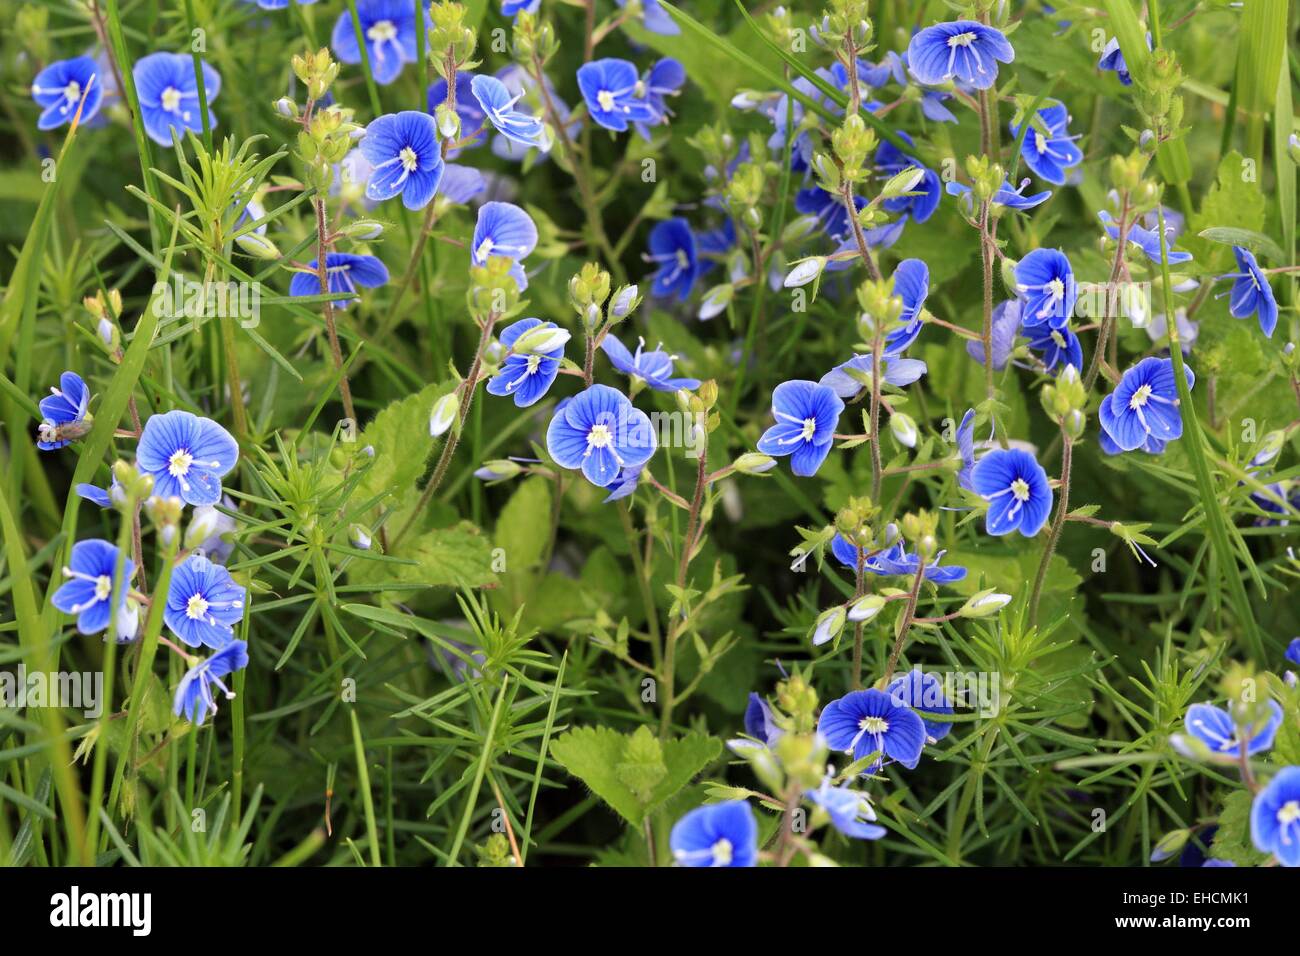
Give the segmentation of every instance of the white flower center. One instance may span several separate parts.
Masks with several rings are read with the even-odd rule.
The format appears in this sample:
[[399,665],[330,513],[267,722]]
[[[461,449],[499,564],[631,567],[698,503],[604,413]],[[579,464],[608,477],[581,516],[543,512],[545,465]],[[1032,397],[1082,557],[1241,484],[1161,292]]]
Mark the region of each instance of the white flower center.
[[605,90],[600,90],[597,95],[598,104],[603,111],[608,112],[612,111],[615,107],[615,97],[612,92]]
[[1046,287],[1050,294],[1053,300],[1063,300],[1065,292],[1064,284],[1060,278],[1054,278],[1047,283]]
[[409,146],[405,146],[399,153],[399,158],[405,170],[409,173],[415,172],[418,166],[418,161],[415,151]]
[[1152,394],[1152,390],[1150,384],[1143,384],[1134,393],[1129,401],[1130,409],[1135,410],[1142,408],[1146,405]]
[[733,847],[730,841],[725,838],[721,838],[711,848],[714,864],[720,866],[725,866],[730,864],[733,858]]
[[613,436],[608,426],[604,424],[598,424],[593,426],[588,435],[588,443],[590,447],[599,448],[606,448],[611,444]]
[[168,471],[171,476],[177,478],[182,478],[187,474],[193,462],[193,456],[187,449],[179,449],[171,455],[168,461]]
[[70,103],[79,100],[81,95],[81,85],[75,80],[71,80],[64,89],[64,96]]
[[373,24],[366,32],[368,38],[375,43],[380,43],[394,40],[398,34],[397,28],[393,21],[387,20],[382,20]]
[[861,719],[859,725],[860,729],[872,734],[882,734],[888,731],[889,724],[884,718],[868,716]]
[[949,37],[947,42],[950,48],[955,48],[959,46],[970,46],[976,39],[976,33],[968,31]]
[[487,258],[491,255],[494,245],[493,240],[487,236],[477,248],[476,253],[477,258],[481,261],[486,262]]
[[95,594],[96,600],[107,600],[111,596],[112,588],[112,580],[110,576],[106,575],[101,575],[96,579],[95,588]]
[[1048,148],[1047,141],[1041,132],[1035,131],[1035,146],[1038,153],[1041,154],[1046,153]]
[[528,356],[527,361],[526,374],[532,375],[536,373],[539,367],[542,356],[538,354],[533,354]]
[[174,112],[178,109],[182,95],[179,90],[173,87],[168,87],[161,93],[161,105],[164,110],[170,112]]
[[800,438],[805,441],[811,441],[815,435],[816,429],[816,421],[812,418],[807,418],[803,420]]
[[1290,800],[1283,805],[1279,810],[1277,814],[1277,821],[1284,826],[1300,821],[1300,800]]
[[204,619],[207,613],[209,605],[207,601],[201,595],[196,593],[189,598],[186,607],[186,613],[187,617],[193,620],[200,620]]
[[1021,478],[1017,478],[1010,484],[1010,490],[1013,496],[1018,500],[1023,502],[1029,500],[1030,496],[1030,490],[1026,481]]

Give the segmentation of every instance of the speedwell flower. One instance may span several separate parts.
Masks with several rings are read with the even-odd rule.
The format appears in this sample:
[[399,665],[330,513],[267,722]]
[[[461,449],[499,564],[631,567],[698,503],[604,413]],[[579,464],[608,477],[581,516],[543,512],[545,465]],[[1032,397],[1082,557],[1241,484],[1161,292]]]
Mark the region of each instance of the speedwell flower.
[[[1121,83],[1126,86],[1131,85],[1132,81],[1125,58],[1121,49],[1118,37],[1112,37],[1105,46],[1098,64],[1098,68],[1103,71],[1112,71],[1116,72]],[[1146,35],[1146,44],[1149,51],[1152,47],[1152,37],[1149,31]]]
[[1011,63],[1015,57],[1014,49],[1004,35],[992,27],[968,19],[934,25],[919,31],[911,39],[907,52],[909,72],[921,83],[934,86],[954,79],[980,90],[988,89],[997,81],[998,63]]
[[221,479],[237,462],[239,450],[234,438],[218,423],[183,410],[174,410],[152,416],[146,421],[137,448],[137,464],[141,472],[151,475],[154,481],[154,493],[163,498],[178,497],[190,505],[215,504],[221,497]]
[[164,620],[168,627],[178,638],[191,647],[206,645],[217,650],[225,646],[234,639],[233,625],[244,617],[246,589],[234,581],[226,568],[199,555],[193,555],[174,568],[164,610]]
[[[1127,242],[1139,248],[1151,262],[1159,264],[1162,260],[1161,243],[1157,223],[1155,229],[1148,229],[1134,223],[1129,226],[1127,234]],[[1174,239],[1175,225],[1167,221],[1165,247],[1169,264],[1175,265],[1190,262],[1193,258],[1191,253],[1172,249]],[[1108,212],[1103,210],[1098,214],[1109,237],[1118,241],[1120,231],[1119,226]]]
[[[679,35],[680,27],[668,12],[660,5],[659,0],[641,0],[640,5],[643,24],[647,31],[663,35]],[[626,6],[627,0],[614,0],[621,9]]]
[[1021,449],[1004,449],[998,448],[984,455],[974,467],[971,478],[974,490],[989,502],[985,529],[990,535],[1000,536],[1018,530],[1026,537],[1033,537],[1047,521],[1053,501],[1053,494],[1044,470],[1030,453]]
[[[856,355],[823,375],[818,384],[831,388],[841,399],[850,400],[858,396],[868,385],[873,369],[872,354]],[[901,388],[914,382],[927,373],[927,364],[922,360],[897,357],[892,359],[881,358],[882,382]]]
[[173,713],[201,726],[209,712],[216,714],[217,707],[213,691],[214,687],[220,690],[226,698],[233,698],[234,694],[222,683],[222,678],[247,666],[249,660],[246,641],[232,640],[209,658],[199,663],[186,672],[179,685],[174,698]]
[[[556,379],[564,352],[562,346],[542,353],[522,354],[510,353],[486,387],[487,393],[498,396],[512,396],[517,407],[529,407],[544,396]],[[500,342],[505,348],[511,349],[520,336],[536,328],[559,328],[553,323],[534,318],[524,318],[512,324],[500,333]]]
[[810,476],[815,474],[830,451],[835,430],[844,407],[843,401],[828,387],[807,380],[793,380],[778,385],[773,393],[772,408],[776,423],[765,431],[756,445],[760,452],[773,456],[791,455],[792,470],[798,476]]
[[774,720],[771,707],[761,695],[755,692],[750,692],[744,716],[744,728],[747,735],[770,746],[784,733]]
[[1257,312],[1260,327],[1266,336],[1272,337],[1278,321],[1278,304],[1267,277],[1260,268],[1254,254],[1244,247],[1234,245],[1233,250],[1239,271],[1219,277],[1235,279],[1231,292],[1230,305],[1230,314],[1237,318],[1245,318]]
[[665,57],[656,62],[643,78],[642,83],[645,98],[653,117],[650,122],[635,124],[638,133],[647,141],[651,139],[650,126],[667,124],[671,111],[667,106],[666,97],[678,95],[687,78],[686,70],[679,61],[670,57]]
[[551,143],[546,127],[540,118],[514,108],[523,93],[513,94],[504,82],[494,76],[478,75],[473,77],[471,85],[472,92],[490,123],[507,139],[522,146],[537,148],[543,152],[549,150]]
[[[1235,758],[1242,753],[1242,732],[1230,712],[1226,709],[1207,704],[1193,704],[1188,709],[1184,723],[1187,733],[1201,742],[1214,754]],[[1280,705],[1274,700],[1268,701],[1269,714],[1261,727],[1245,726],[1245,748],[1247,756],[1253,756],[1271,749],[1284,716]]]
[[202,109],[208,109],[209,129],[217,126],[216,116],[207,106],[217,97],[221,86],[221,75],[204,61],[200,61],[207,104],[200,104],[193,58],[187,54],[158,52],[146,56],[137,61],[132,71],[139,100],[143,124],[149,137],[162,146],[173,146],[173,128],[183,138],[185,130],[201,132],[203,128]]
[[750,867],[756,865],[757,857],[758,826],[751,807],[742,799],[699,807],[687,813],[672,827],[669,846],[678,865],[694,867]]
[[[1042,132],[1031,123],[1022,143],[1021,154],[1027,166],[1042,179],[1058,185],[1065,184],[1067,170],[1083,162],[1083,153],[1075,144],[1076,136],[1070,136],[1068,130],[1070,117],[1064,104],[1058,102],[1037,110],[1037,115],[1047,133]],[[1020,126],[1014,122],[1009,125],[1012,136],[1020,136]]]
[[[446,159],[452,159],[464,148],[472,148],[482,145],[486,138],[483,128],[488,119],[486,113],[473,93],[472,84],[477,75],[471,72],[459,71],[455,77],[455,112],[460,122],[459,147],[447,150]],[[437,108],[447,101],[448,87],[446,79],[440,77],[429,86],[427,96],[427,112],[435,116]]]
[[435,119],[426,112],[409,110],[378,117],[368,125],[359,149],[374,168],[366,189],[366,196],[373,200],[387,200],[400,194],[406,208],[413,210],[423,209],[432,199],[445,172]]
[[1072,366],[1077,370],[1083,367],[1082,345],[1076,334],[1067,325],[1059,329],[1044,324],[1028,332],[1028,347],[1038,354],[1047,371],[1058,373],[1068,366]]
[[557,464],[568,469],[580,469],[585,477],[598,487],[609,487],[625,468],[643,466],[655,452],[657,441],[648,416],[637,408],[621,393],[610,387],[597,384],[560,404],[547,430],[547,450]]
[[[356,0],[356,15],[366,47],[366,53],[372,75],[378,84],[388,84],[397,78],[406,62],[417,62],[417,37],[416,12],[422,5],[413,0]],[[362,60],[359,38],[350,10],[346,9],[338,17],[331,36],[331,45],[340,62],[358,65]],[[423,7],[427,30],[433,29],[427,7]]]
[[883,356],[897,356],[911,346],[919,335],[923,324],[921,315],[929,290],[929,270],[926,263],[919,259],[905,259],[898,263],[892,276],[893,294],[901,299],[903,307],[897,321],[897,326],[885,336]]
[[1274,854],[1283,866],[1292,867],[1300,866],[1300,766],[1288,766],[1279,771],[1264,789],[1255,797],[1251,813],[1251,835],[1254,846],[1262,852]]
[[[1168,358],[1147,357],[1126,371],[1116,389],[1101,402],[1098,415],[1101,426],[1117,447],[1126,451],[1144,447],[1150,439],[1165,442],[1180,438],[1183,430],[1176,380],[1172,360]],[[1184,366],[1189,390],[1194,385],[1195,377],[1190,367]]]
[[[994,308],[991,317],[991,349],[993,357],[993,368],[998,371],[1004,370],[1014,348],[1015,339],[1021,325],[1022,302],[1013,299],[1004,301]],[[966,342],[967,353],[978,362],[984,365],[984,347],[982,339],[971,339]]]
[[480,207],[471,246],[471,259],[475,266],[484,266],[492,256],[510,259],[513,263],[510,273],[521,292],[527,288],[528,282],[522,262],[535,248],[538,240],[537,228],[531,217],[521,207],[505,202],[487,202]]
[[681,389],[693,390],[701,384],[698,379],[674,377],[674,364],[677,357],[658,348],[649,352],[644,349],[645,341],[639,338],[636,353],[631,353],[613,334],[607,334],[600,344],[615,368],[657,391],[675,392]]
[[[329,252],[326,257],[326,278],[329,291],[339,293],[356,293],[359,287],[373,288],[385,285],[389,280],[389,272],[383,262],[376,257],[360,254]],[[318,260],[312,260],[309,264],[310,272],[295,272],[290,281],[289,294],[296,297],[320,294],[319,278],[317,274]],[[335,309],[346,309],[354,300],[342,299],[332,302]]]
[[918,764],[926,739],[926,731],[922,719],[912,710],[884,691],[870,689],[852,692],[828,704],[822,712],[818,724],[818,731],[831,749],[850,754],[855,762],[875,753],[879,755],[864,772],[869,773],[878,770],[887,758],[894,760],[911,770]]
[[1045,324],[1058,329],[1064,327],[1073,313],[1077,299],[1077,286],[1069,259],[1061,250],[1040,248],[1030,252],[1016,264],[1015,273],[1018,293],[1023,297],[1022,321],[1026,330]]
[[654,295],[665,297],[675,295],[683,302],[688,298],[698,278],[704,271],[695,236],[686,220],[682,218],[672,218],[658,223],[651,231],[648,239],[650,251],[645,257],[648,261],[658,264],[658,269],[653,278],[652,291]]
[[886,692],[903,704],[920,712],[929,743],[934,743],[948,735],[953,725],[951,721],[942,721],[922,714],[950,715],[954,713],[953,705],[945,696],[942,682],[934,673],[924,672],[918,668],[896,677],[886,688]]
[[53,595],[51,602],[58,609],[77,618],[77,630],[83,634],[95,634],[108,628],[110,623],[110,604],[115,587],[119,588],[118,609],[119,616],[123,613],[127,600],[128,584],[134,572],[134,562],[128,557],[123,559],[122,579],[115,578],[120,554],[117,547],[102,539],[89,539],[76,543],[72,548],[69,563],[62,571],[66,580]]
[[93,420],[88,411],[90,392],[83,379],[74,372],[66,371],[60,376],[60,386],[50,388],[51,394],[40,401],[39,406],[43,419],[38,428],[37,447],[43,451],[54,450],[65,446],[75,439],[84,436],[90,429]]
[[856,839],[879,839],[887,834],[886,828],[873,823],[877,816],[865,794],[853,790],[847,785],[838,787],[832,786],[828,776],[817,789],[804,790],[804,798],[825,811],[832,825],[846,836]]
[[602,127],[618,132],[625,131],[630,123],[650,123],[655,120],[654,111],[644,95],[644,90],[634,65],[625,59],[606,58],[585,64],[577,70],[577,80],[592,119]]
[[[1052,192],[1047,190],[1031,195],[1024,195],[1024,191],[1031,180],[1026,177],[1017,189],[1008,181],[1004,181],[1002,185],[990,200],[992,206],[1008,208],[1020,211],[1031,209],[1041,204],[1051,197]],[[971,186],[955,181],[946,183],[945,189],[950,195],[961,198],[965,205],[968,214],[972,214],[974,204]]]
[[70,122],[81,107],[80,123],[85,124],[95,117],[103,100],[104,85],[100,78],[100,68],[93,58],[86,55],[65,60],[52,62],[37,74],[31,85],[31,94],[36,103],[43,108],[37,124],[39,130],[49,130]]

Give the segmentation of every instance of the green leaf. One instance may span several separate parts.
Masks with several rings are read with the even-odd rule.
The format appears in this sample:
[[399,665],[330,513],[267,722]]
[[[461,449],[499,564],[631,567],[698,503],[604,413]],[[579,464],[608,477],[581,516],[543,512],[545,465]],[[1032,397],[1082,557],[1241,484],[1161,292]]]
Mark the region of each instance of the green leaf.
[[382,410],[361,434],[359,441],[362,447],[373,447],[374,460],[359,485],[357,496],[359,500],[367,500],[380,495],[401,496],[403,492],[412,492],[418,479],[423,475],[433,440],[429,434],[429,416],[435,402],[452,388],[451,383],[433,383],[413,395],[392,403]]
[[434,529],[407,536],[392,555],[413,563],[404,563],[358,560],[351,568],[350,578],[353,583],[391,586],[395,584],[410,584],[464,588],[482,587],[497,582],[493,568],[493,553],[489,541],[473,523],[465,521],[451,527]]
[[1229,227],[1213,227],[1200,231],[1199,236],[1213,242],[1233,246],[1241,246],[1260,254],[1275,262],[1285,262],[1286,258],[1281,248],[1267,235],[1248,229]]
[[1219,827],[1211,848],[1210,857],[1227,860],[1239,866],[1258,866],[1267,861],[1270,857],[1254,848],[1250,835],[1250,814],[1253,796],[1247,790],[1238,790],[1228,795],[1219,818]]
[[513,573],[528,571],[540,562],[546,550],[550,534],[552,499],[549,480],[541,476],[531,476],[519,485],[501,511],[495,527],[494,538],[497,547],[504,549],[509,571]]

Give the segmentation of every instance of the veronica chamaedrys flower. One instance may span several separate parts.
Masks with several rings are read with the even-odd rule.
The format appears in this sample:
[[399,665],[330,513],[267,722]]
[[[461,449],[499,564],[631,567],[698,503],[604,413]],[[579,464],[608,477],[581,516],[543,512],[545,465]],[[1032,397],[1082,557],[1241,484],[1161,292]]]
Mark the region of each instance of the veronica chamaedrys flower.
[[761,695],[755,692],[750,692],[743,720],[745,731],[747,735],[770,746],[784,733],[774,720],[771,707]]
[[[510,353],[486,387],[487,393],[498,396],[513,396],[516,407],[529,407],[544,396],[556,379],[564,352],[562,346],[542,353],[520,354]],[[534,318],[526,318],[515,322],[502,331],[499,337],[502,345],[508,349],[512,348],[522,334],[538,328],[559,329],[554,323]]]
[[[870,354],[855,356],[823,375],[818,384],[830,388],[842,399],[851,400],[867,388],[873,369],[873,360]],[[915,382],[927,372],[927,364],[921,360],[897,357],[890,359],[882,358],[882,381],[896,387],[904,387]]]
[[1220,275],[1221,279],[1231,278],[1235,280],[1231,291],[1230,314],[1236,318],[1245,318],[1257,313],[1260,327],[1266,336],[1272,337],[1278,321],[1278,304],[1267,277],[1261,269],[1253,253],[1242,246],[1232,246],[1239,272]]
[[773,392],[772,409],[776,423],[767,429],[756,444],[759,452],[776,457],[790,455],[792,471],[797,475],[807,477],[815,474],[829,453],[844,403],[832,389],[807,380],[794,380],[779,384]]
[[875,753],[879,755],[863,772],[870,773],[880,769],[887,757],[910,769],[916,768],[926,740],[926,731],[922,719],[912,710],[884,691],[869,689],[854,691],[826,705],[819,718],[818,730],[830,749],[850,754],[855,762]]
[[625,468],[643,466],[655,452],[657,441],[648,416],[634,406],[622,393],[610,387],[597,384],[560,404],[547,430],[547,450],[557,464],[566,469],[580,469],[585,477],[598,487],[609,487]]
[[648,241],[650,252],[643,258],[659,266],[652,280],[652,293],[656,296],[666,297],[676,295],[682,302],[688,298],[697,280],[703,271],[695,236],[686,220],[682,218],[674,218],[658,222],[650,232]]
[[[811,216],[826,235],[838,243],[850,242],[853,237],[852,227],[844,202],[837,196],[816,185],[798,191],[795,196],[795,210],[805,216]],[[853,200],[856,209],[861,210],[867,202],[864,197],[854,196]]]
[[[1231,713],[1226,709],[1207,704],[1193,704],[1188,709],[1184,723],[1187,734],[1203,743],[1211,753],[1235,759],[1242,753],[1242,728],[1238,727]],[[1284,717],[1281,705],[1272,699],[1268,703],[1269,714],[1261,727],[1250,725],[1244,727],[1246,756],[1252,756],[1269,750],[1273,744]]]
[[[185,130],[201,132],[203,128],[202,110],[209,106],[200,104],[193,58],[188,54],[158,52],[146,56],[137,61],[133,69],[133,76],[139,99],[143,124],[149,137],[162,146],[173,146],[172,128],[183,138]],[[205,61],[200,61],[207,104],[216,99],[221,87],[221,75]],[[216,116],[209,108],[209,129],[217,126]]]
[[818,788],[805,790],[804,797],[816,806],[825,811],[832,825],[846,836],[856,839],[876,840],[886,835],[886,829],[873,823],[877,816],[865,794],[853,790],[848,786],[832,786],[827,776]]
[[[1074,142],[1078,137],[1069,135],[1068,126],[1070,117],[1064,104],[1057,102],[1037,110],[1037,115],[1047,133],[1042,132],[1031,122],[1022,144],[1021,154],[1027,166],[1042,179],[1058,185],[1065,185],[1067,170],[1082,163],[1084,155]],[[1014,122],[1009,125],[1012,136],[1019,137],[1021,127]]]
[[[901,230],[908,218],[924,224],[938,207],[942,194],[941,182],[937,174],[922,163],[914,156],[901,150],[889,140],[883,140],[877,149],[873,161],[877,172],[887,180],[909,168],[915,168],[922,171],[921,179],[909,192],[916,194],[895,197],[884,200],[882,205],[885,210],[900,217],[897,221],[883,228]],[[913,140],[907,133],[899,131],[898,136],[909,146],[913,146]],[[880,245],[890,245],[892,242],[876,242]],[[871,233],[877,233],[883,227],[877,227]]]
[[[473,81],[478,74],[459,70],[456,75],[455,112],[460,122],[459,145],[446,153],[446,159],[454,158],[462,149],[478,147],[486,141],[486,133],[483,128],[488,119],[486,112],[473,91]],[[435,116],[437,108],[445,103],[448,97],[448,85],[445,78],[440,77],[429,86],[427,94],[427,113]]]
[[885,690],[899,702],[919,712],[930,744],[934,743],[948,735],[953,725],[951,721],[943,721],[921,714],[953,715],[954,711],[952,704],[946,697],[943,690],[943,682],[934,674],[916,669],[895,677]]
[[[662,6],[658,0],[641,0],[640,4],[643,26],[650,32],[662,35],[679,35],[680,27],[669,13]],[[626,6],[627,0],[614,0],[621,9]]]
[[[993,356],[993,368],[998,371],[1004,369],[1013,351],[1016,335],[1021,325],[1022,303],[1015,299],[1004,301],[994,308],[991,318],[991,344]],[[971,339],[966,342],[967,353],[980,364],[984,364],[984,347],[982,339]]]
[[1018,530],[1026,537],[1034,537],[1048,520],[1053,500],[1053,494],[1045,471],[1030,453],[1021,449],[999,449],[986,453],[972,470],[972,484],[975,491],[989,502],[986,523],[986,532],[997,537]]
[[471,81],[471,90],[489,122],[507,139],[522,146],[536,148],[544,152],[550,149],[551,139],[541,118],[514,108],[524,93],[513,94],[506,84],[496,77],[476,74]]
[[84,436],[90,429],[93,419],[88,410],[91,394],[83,379],[76,372],[66,371],[60,376],[60,385],[50,389],[51,394],[40,401],[39,408],[44,420],[38,425],[37,448],[43,451],[54,450],[65,446],[73,440]]
[[151,476],[154,482],[154,494],[163,498],[177,497],[191,505],[215,504],[221,497],[221,478],[232,469],[238,460],[239,448],[233,437],[218,423],[183,410],[174,410],[166,413],[153,415],[146,421],[137,448],[137,465],[140,471]]
[[1256,795],[1251,810],[1251,840],[1259,851],[1274,854],[1283,866],[1292,867],[1300,866],[1300,766],[1289,766],[1280,770],[1263,790]]
[[179,683],[174,699],[173,714],[201,726],[209,712],[216,714],[217,706],[213,691],[214,686],[229,700],[234,696],[221,679],[247,666],[249,662],[246,641],[232,640],[207,659],[190,668]]
[[893,294],[901,299],[903,307],[895,328],[885,336],[883,355],[887,357],[899,355],[913,344],[920,333],[923,323],[921,313],[928,295],[929,271],[926,263],[919,259],[905,259],[898,263],[892,276]]
[[642,466],[632,466],[623,468],[614,482],[607,487],[609,493],[601,502],[606,504],[621,500],[634,494],[639,484],[639,480],[642,472]]
[[[413,0],[356,0],[356,12],[372,75],[378,84],[388,84],[397,78],[406,62],[417,62],[417,39],[416,10],[422,5]],[[330,43],[335,54],[342,63],[359,64],[362,60],[359,38],[350,10],[344,9],[335,22]],[[432,29],[432,22],[425,7],[426,29]]]
[[1296,637],[1291,640],[1285,653],[1285,658],[1295,665],[1300,666],[1300,637]]
[[407,209],[420,210],[431,201],[442,179],[444,166],[435,120],[428,113],[408,110],[375,118],[367,127],[359,148],[374,168],[366,189],[366,197],[382,202],[400,194]]
[[135,563],[128,557],[123,560],[122,579],[115,578],[120,554],[116,546],[102,539],[89,539],[73,545],[68,566],[63,569],[64,582],[52,597],[52,604],[61,611],[77,618],[77,631],[87,635],[96,634],[108,628],[110,623],[110,604],[115,586],[119,586],[118,610],[120,615],[125,607],[130,581],[134,573]]
[[[1183,430],[1176,379],[1172,359],[1148,357],[1128,369],[1113,392],[1102,400],[1098,415],[1101,427],[1119,449],[1128,451],[1144,447],[1150,438],[1162,443],[1180,438]],[[1195,377],[1191,367],[1184,366],[1189,390],[1194,386]]]
[[[361,254],[331,252],[326,255],[326,278],[329,291],[341,293],[356,293],[359,288],[376,288],[388,283],[390,277],[386,265],[377,257]],[[317,271],[319,260],[313,260],[308,265],[312,272],[295,272],[290,281],[289,292],[291,296],[308,296],[321,294]],[[345,309],[356,300],[342,299],[332,302],[335,309]]]
[[1028,347],[1039,356],[1047,372],[1057,373],[1072,365],[1076,370],[1083,368],[1083,355],[1081,342],[1068,325],[1058,329],[1043,325],[1028,331]]
[[522,293],[529,285],[522,262],[536,247],[539,236],[534,221],[523,209],[513,204],[501,202],[487,202],[480,206],[471,246],[471,258],[474,265],[483,267],[492,256],[510,259],[513,263],[510,273]]
[[657,391],[674,392],[683,389],[692,390],[700,386],[700,380],[674,376],[676,356],[662,350],[662,346],[651,351],[646,351],[644,338],[639,338],[636,353],[630,352],[613,334],[607,334],[601,342],[601,346],[609,358],[612,365],[621,372]]
[[758,828],[756,819],[748,802],[741,800],[734,800],[699,807],[687,813],[673,826],[670,836],[670,848],[677,865],[693,867],[751,867],[756,865],[758,848]]
[[1040,248],[1032,251],[1019,261],[1015,268],[1016,287],[1024,302],[1021,314],[1023,327],[1029,329],[1045,324],[1053,328],[1063,328],[1073,313],[1077,299],[1077,286],[1069,259],[1061,250]]
[[651,123],[654,119],[653,110],[644,95],[644,90],[634,65],[625,59],[605,58],[585,64],[577,70],[577,81],[593,121],[605,128],[618,132],[626,131],[630,123]]
[[974,429],[976,413],[973,409],[968,409],[964,414],[962,419],[958,426],[955,437],[958,453],[962,463],[957,475],[958,486],[967,490],[974,491],[972,480],[972,474],[975,463],[974,440]]
[[87,123],[98,113],[103,97],[104,85],[99,76],[100,68],[93,58],[86,55],[74,58],[52,62],[37,74],[31,85],[31,94],[36,103],[43,108],[37,126],[39,130],[50,130],[72,121],[81,107],[80,123]]
[[[1024,192],[1031,180],[1026,177],[1018,187],[1013,187],[1009,181],[1005,181],[991,199],[991,205],[1022,211],[1029,210],[1041,204],[1052,196],[1051,189],[1025,196]],[[961,198],[968,214],[972,214],[974,203],[971,186],[955,181],[946,183],[945,189],[950,195]]]
[[244,617],[246,588],[234,582],[226,568],[198,555],[192,555],[174,568],[164,609],[164,620],[168,627],[178,638],[191,647],[206,646],[219,650],[234,639],[233,625]]
[[[202,505],[194,508],[184,544],[215,563],[225,564],[234,548],[234,543],[225,537],[238,529],[235,519],[214,505]],[[228,495],[221,504],[229,511],[235,510],[235,504]]]
[[[1116,72],[1121,83],[1126,86],[1131,85],[1132,81],[1119,41],[1118,37],[1112,37],[1103,49],[1101,58],[1098,63],[1098,68],[1103,71],[1112,71]],[[1152,37],[1149,31],[1146,35],[1146,43],[1148,50],[1152,49]]]
[[667,106],[666,97],[677,96],[688,78],[684,67],[677,59],[666,57],[657,61],[645,75],[642,80],[644,96],[653,117],[649,122],[638,122],[634,124],[639,134],[648,142],[651,138],[650,127],[667,124],[672,112]]
[[[881,576],[914,576],[920,568],[920,560],[916,552],[907,552],[901,540],[894,540],[892,544],[880,551],[869,556],[838,534],[831,542],[832,554],[847,567],[856,570],[860,552],[864,571]],[[940,562],[947,551],[941,551],[935,554],[931,562],[925,566],[923,580],[938,586],[952,584],[964,579],[968,570],[961,566],[941,566]],[[897,534],[892,525],[890,531],[892,537]]]
[[997,81],[998,63],[1011,63],[1015,57],[1014,49],[1004,35],[992,27],[968,19],[934,25],[919,31],[912,37],[907,50],[908,69],[920,83],[935,86],[954,79],[978,90],[988,89]]
[[530,14],[536,14],[540,8],[541,0],[501,0],[501,12],[505,16],[514,18],[519,12],[526,12]]
[[[1145,228],[1133,222],[1129,227],[1126,242],[1139,248],[1151,262],[1159,264],[1162,260],[1161,243],[1157,225],[1156,229]],[[1191,253],[1172,249],[1174,238],[1174,224],[1166,222],[1166,248],[1168,261],[1172,266],[1192,261],[1193,257]],[[1117,241],[1120,233],[1119,225],[1107,211],[1103,210],[1098,215],[1109,237]]]

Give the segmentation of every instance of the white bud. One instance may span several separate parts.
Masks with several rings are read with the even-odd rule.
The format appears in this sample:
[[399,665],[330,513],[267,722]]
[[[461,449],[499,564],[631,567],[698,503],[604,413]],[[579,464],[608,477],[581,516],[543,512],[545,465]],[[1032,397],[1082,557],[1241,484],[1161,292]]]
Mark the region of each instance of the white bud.
[[714,287],[707,292],[703,298],[698,314],[699,320],[706,320],[711,319],[727,309],[734,295],[734,287],[729,284],[723,284]]
[[847,614],[848,620],[858,623],[871,620],[883,609],[887,600],[879,594],[868,594],[854,601],[849,607]]
[[786,275],[783,285],[787,288],[793,288],[803,286],[817,279],[825,268],[827,261],[824,257],[813,257],[798,262],[792,270]]
[[430,436],[437,437],[447,432],[455,424],[458,413],[458,400],[456,391],[452,391],[438,400],[433,407],[430,418]]
[[963,606],[958,613],[962,618],[977,618],[989,616],[996,613],[1010,602],[1011,595],[997,592],[993,589],[987,589],[976,593]]
[[372,540],[368,530],[359,524],[352,524],[349,529],[349,537],[352,544],[355,548],[362,550],[369,550],[372,544]]
[[522,334],[513,344],[512,351],[517,354],[536,354],[547,353],[563,347],[571,339],[571,334],[565,329],[549,324],[545,324],[536,327]]
[[918,438],[918,431],[915,421],[905,413],[898,412],[891,415],[889,423],[891,432],[898,442],[908,448],[915,448]]
[[846,612],[844,606],[837,606],[824,612],[819,616],[812,640],[813,646],[820,646],[830,641],[839,634],[843,627],[846,619]]

